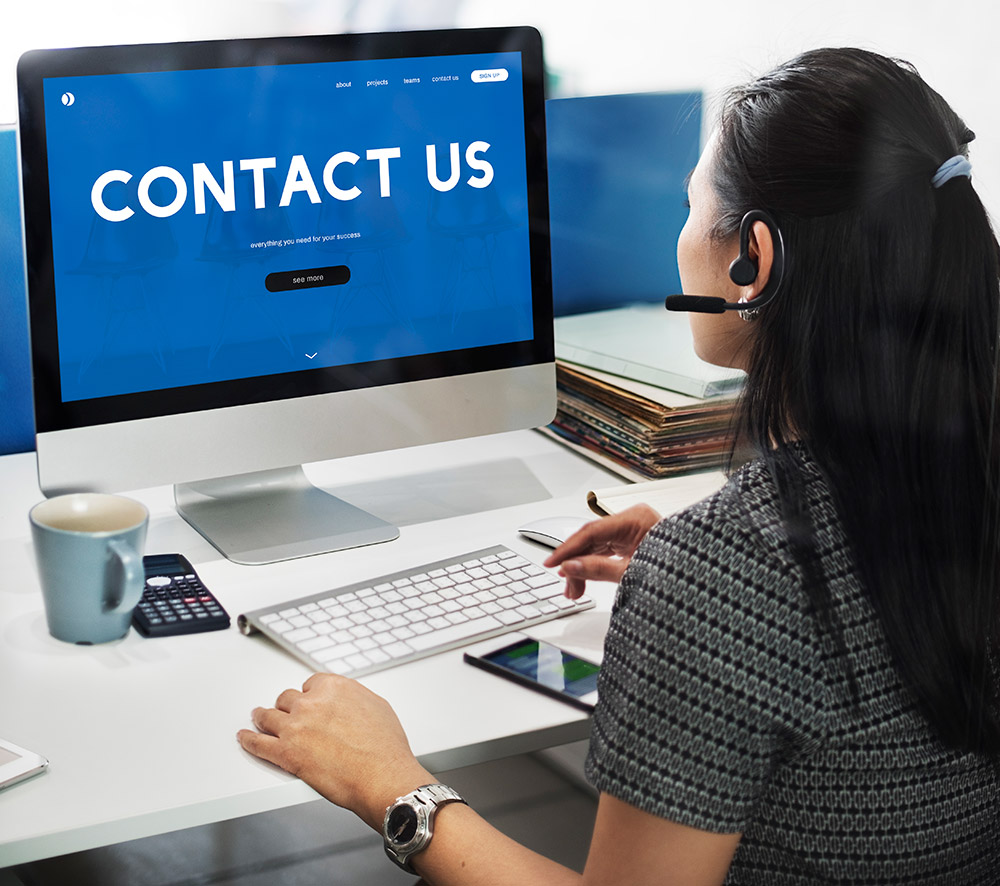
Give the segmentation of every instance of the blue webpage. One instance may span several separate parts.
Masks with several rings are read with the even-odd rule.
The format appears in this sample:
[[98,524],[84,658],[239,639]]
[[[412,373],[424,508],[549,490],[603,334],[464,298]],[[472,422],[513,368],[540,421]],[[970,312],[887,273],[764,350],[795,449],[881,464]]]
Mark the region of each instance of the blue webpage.
[[64,402],[488,346],[532,339],[532,303],[520,53],[484,54],[49,78],[44,87],[59,363]]

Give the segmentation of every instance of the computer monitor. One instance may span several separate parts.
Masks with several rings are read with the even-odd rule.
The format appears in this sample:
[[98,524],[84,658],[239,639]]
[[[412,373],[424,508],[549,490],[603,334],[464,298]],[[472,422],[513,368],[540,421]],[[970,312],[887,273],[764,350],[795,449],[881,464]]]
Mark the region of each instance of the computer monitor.
[[18,185],[16,138],[16,127],[12,124],[0,124],[0,454],[30,451],[34,446],[34,429],[31,404],[28,333],[26,310],[20,199]]
[[557,317],[645,303],[663,303],[664,293],[681,292],[675,245],[686,220],[687,177],[696,164],[700,152],[702,95],[694,92],[585,96],[548,100],[546,106],[547,152],[550,193],[550,233],[554,311]]
[[25,54],[18,63],[19,127],[39,479],[45,494],[79,490],[128,490],[174,482],[177,510],[230,559],[244,563],[267,562],[395,538],[398,529],[311,486],[302,463],[546,424],[555,414],[541,39],[528,27],[41,50]]

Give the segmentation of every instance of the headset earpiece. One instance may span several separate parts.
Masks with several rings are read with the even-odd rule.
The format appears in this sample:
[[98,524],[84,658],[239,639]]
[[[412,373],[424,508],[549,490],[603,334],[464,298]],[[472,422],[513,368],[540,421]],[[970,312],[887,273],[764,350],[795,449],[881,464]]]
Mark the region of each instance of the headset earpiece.
[[749,238],[753,222],[757,220],[758,214],[754,212],[748,212],[742,220],[739,235],[739,256],[729,265],[729,276],[733,283],[740,286],[750,285],[756,279],[758,271],[757,264],[749,256]]
[[768,282],[752,301],[728,302],[721,297],[678,294],[666,296],[665,309],[672,311],[687,311],[703,313],[723,313],[730,310],[740,311],[744,317],[751,315],[772,301],[782,287],[785,265],[784,245],[781,231],[767,212],[755,209],[746,213],[742,220],[740,228],[740,252],[729,268],[730,279],[738,286],[751,285],[758,277],[758,265],[749,257],[749,239],[753,224],[758,221],[763,222],[770,230],[773,247],[773,255]]
[[729,270],[729,274],[731,281],[737,285],[744,286],[753,283],[757,276],[757,266],[748,256],[740,255],[731,263]]

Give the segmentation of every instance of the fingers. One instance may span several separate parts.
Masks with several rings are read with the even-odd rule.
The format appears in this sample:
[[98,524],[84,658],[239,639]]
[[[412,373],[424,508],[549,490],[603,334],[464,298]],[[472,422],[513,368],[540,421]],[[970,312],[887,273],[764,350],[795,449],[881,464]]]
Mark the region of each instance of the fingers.
[[553,568],[566,560],[583,554],[594,553],[607,548],[608,527],[606,522],[608,518],[586,524],[555,549],[542,564],[547,567]]
[[563,562],[559,572],[565,577],[584,581],[588,580],[617,582],[621,579],[627,564],[624,559],[617,557],[593,556],[584,556]]
[[567,576],[566,586],[563,594],[568,598],[574,600],[579,599],[585,592],[586,588],[586,584],[585,580],[577,579]]
[[258,730],[272,736],[279,736],[282,725],[288,718],[288,714],[280,710],[276,709],[263,708],[257,707],[251,713],[251,718],[254,725]]
[[302,697],[303,693],[294,689],[287,689],[278,696],[274,706],[281,711],[290,712],[294,703]]
[[543,565],[552,568],[569,559],[587,555],[601,554],[630,556],[648,530],[659,521],[659,514],[647,505],[635,505],[616,515],[608,516],[586,524],[551,553]]
[[271,735],[267,735],[247,729],[238,730],[237,739],[244,750],[259,758],[280,766],[279,757],[279,740]]

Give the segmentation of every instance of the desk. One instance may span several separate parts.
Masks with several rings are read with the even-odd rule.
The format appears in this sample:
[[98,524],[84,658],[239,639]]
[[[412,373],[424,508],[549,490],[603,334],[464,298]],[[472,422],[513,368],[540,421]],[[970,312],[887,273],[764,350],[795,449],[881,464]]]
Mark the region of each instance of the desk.
[[[310,670],[260,636],[246,638],[234,627],[238,613],[501,542],[539,562],[546,550],[516,534],[520,522],[556,514],[587,514],[586,491],[615,483],[616,478],[535,432],[525,431],[309,465],[311,481],[402,525],[398,541],[260,567],[239,566],[224,559],[174,512],[169,487],[128,493],[150,507],[147,552],[183,551],[234,619],[227,632],[149,640],[132,631],[123,640],[90,648],[63,643],[48,636],[30,541],[27,512],[40,498],[33,454],[3,456],[0,465],[0,735],[50,758],[48,773],[0,793],[0,867],[298,804],[318,796],[303,783],[241,751],[234,738],[255,705],[272,703],[282,689],[302,684]],[[457,650],[364,678],[363,682],[393,704],[423,765],[438,771],[585,738],[590,720],[568,706],[464,665]],[[593,589],[598,608],[533,630],[587,657],[600,656],[614,587],[602,584]]]

